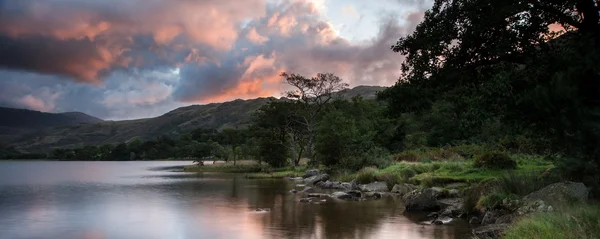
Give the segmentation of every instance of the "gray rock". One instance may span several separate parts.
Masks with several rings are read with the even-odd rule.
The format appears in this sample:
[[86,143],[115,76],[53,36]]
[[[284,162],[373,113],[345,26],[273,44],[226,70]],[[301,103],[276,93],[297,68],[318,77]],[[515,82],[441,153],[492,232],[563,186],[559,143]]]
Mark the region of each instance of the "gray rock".
[[491,210],[486,212],[481,222],[482,225],[486,225],[493,224],[495,223],[499,216],[497,212]]
[[306,187],[303,189],[303,193],[313,193],[316,191],[312,188],[310,187]]
[[353,190],[346,192],[356,198],[362,198],[363,194],[363,193],[357,190]]
[[341,186],[346,190],[353,190],[354,188],[353,184],[352,183],[344,182],[340,184],[342,185]]
[[366,192],[389,192],[389,190],[386,183],[384,182],[374,182],[372,183],[359,185],[360,190]]
[[345,192],[338,191],[331,194],[331,197],[340,199],[345,200],[354,200],[355,198],[354,196]]
[[465,214],[465,210],[463,208],[463,204],[464,206],[463,200],[460,198],[447,198],[449,199],[444,199],[438,200],[439,205],[444,208],[440,213],[440,215],[451,217],[457,217],[461,214]]
[[404,196],[406,208],[407,211],[416,211],[435,210],[440,210],[440,205],[437,200],[437,197],[440,195],[436,191],[429,188],[421,189],[414,190],[408,194]]
[[508,228],[509,224],[493,224],[491,225],[483,226],[475,229],[474,228],[472,232],[475,237],[480,238],[500,238],[504,235],[504,231]]
[[523,201],[527,202],[531,202],[539,200],[543,201],[551,206],[556,207],[560,205],[571,204],[574,202],[583,202],[587,201],[588,197],[589,191],[583,183],[579,183],[567,181],[565,182],[555,183],[545,187],[524,197]]
[[329,197],[329,194],[317,193],[311,193],[307,195],[307,197],[314,198],[325,198]]
[[365,197],[379,199],[383,197],[384,195],[380,192],[365,192],[364,195]]
[[448,191],[448,197],[454,198],[459,197],[461,196],[461,192],[459,190],[455,189],[452,189]]
[[317,169],[309,169],[311,170],[307,170],[304,175],[303,178],[308,178],[314,176],[319,175],[319,170]]
[[303,184],[302,184],[297,184],[296,187],[298,187],[303,188],[307,186]]
[[341,183],[337,182],[326,181],[324,182],[322,181],[315,184],[315,186],[316,186],[323,189],[334,189],[343,190],[347,188],[343,187]]
[[516,213],[512,213],[510,214],[504,215],[497,218],[495,222],[495,223],[499,224],[506,223],[511,223],[515,221],[518,216],[518,214]]
[[300,202],[306,203],[310,203],[311,201],[311,199],[309,198],[302,198],[301,197]]
[[289,192],[294,194],[298,192],[297,191],[296,189],[291,189]]
[[304,179],[304,183],[307,185],[311,186],[314,185],[319,182],[323,181],[327,181],[330,177],[329,175],[325,174],[321,174],[319,175],[311,176],[311,177]]
[[431,222],[436,225],[440,225],[450,223],[453,219],[450,217],[445,216],[441,216],[436,219],[432,221],[434,222]]
[[553,211],[553,207],[549,205],[547,205],[544,201],[540,200],[531,201],[527,200],[528,201],[525,201],[523,205],[517,209],[517,214],[520,215],[524,215],[529,213],[540,212],[546,212]]
[[432,218],[437,218],[439,216],[438,212],[432,212],[428,214],[427,217],[431,219]]
[[398,195],[402,196],[416,189],[416,186],[415,186],[411,184],[395,184],[391,191],[393,193],[400,194]]
[[299,182],[303,181],[303,178],[301,177],[292,177],[288,178],[290,181],[294,181]]
[[481,220],[478,217],[474,216],[469,220],[469,224],[477,225],[481,224]]

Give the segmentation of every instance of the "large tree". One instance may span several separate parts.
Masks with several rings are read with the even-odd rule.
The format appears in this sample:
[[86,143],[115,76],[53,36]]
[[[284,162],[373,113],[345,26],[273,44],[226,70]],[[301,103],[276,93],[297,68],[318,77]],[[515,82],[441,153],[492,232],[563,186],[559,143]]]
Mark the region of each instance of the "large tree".
[[285,82],[294,88],[290,91],[286,92],[286,96],[294,101],[298,106],[294,108],[293,119],[305,129],[307,138],[305,147],[306,151],[306,155],[310,160],[314,160],[314,152],[313,148],[314,140],[316,136],[319,119],[328,103],[333,99],[334,93],[347,88],[348,84],[344,83],[341,78],[331,73],[320,73],[313,77],[309,78],[295,74],[289,74],[284,72],[280,75],[285,78]]

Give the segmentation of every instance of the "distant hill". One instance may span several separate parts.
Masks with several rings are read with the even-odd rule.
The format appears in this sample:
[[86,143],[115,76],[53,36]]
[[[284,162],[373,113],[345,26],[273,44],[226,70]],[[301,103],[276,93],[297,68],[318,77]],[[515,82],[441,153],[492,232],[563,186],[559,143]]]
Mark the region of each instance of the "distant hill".
[[[251,121],[253,113],[269,101],[278,99],[271,97],[246,100],[236,100],[228,102],[203,105],[194,105],[178,108],[161,116],[153,118],[121,121],[107,121],[91,124],[66,125],[43,129],[30,133],[21,135],[10,145],[27,152],[43,152],[59,147],[78,147],[86,145],[97,145],[122,143],[137,138],[144,140],[150,140],[162,135],[166,135],[174,137],[200,127],[219,129],[237,127],[243,127]],[[359,94],[366,98],[374,98],[377,92],[386,88],[375,86],[359,86],[352,89],[348,89],[337,93],[341,98],[348,99]]]
[[51,127],[67,125],[82,124],[82,123],[87,124],[102,122],[104,120],[79,112],[57,113],[48,113],[30,110],[0,107],[0,127],[21,128],[30,129]]

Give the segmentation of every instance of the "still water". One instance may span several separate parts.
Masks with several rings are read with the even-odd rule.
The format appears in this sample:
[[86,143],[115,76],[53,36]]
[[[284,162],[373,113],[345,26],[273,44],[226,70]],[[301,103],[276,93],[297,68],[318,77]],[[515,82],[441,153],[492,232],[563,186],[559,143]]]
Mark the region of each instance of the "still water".
[[[191,165],[191,162],[71,162],[1,161],[0,166],[0,239],[45,238],[76,239],[131,238],[314,238],[468,238],[470,230],[466,224],[460,220],[444,226],[423,225],[419,223],[420,215],[404,216],[402,203],[395,198],[357,202],[348,202],[332,200],[319,204],[308,204],[298,202],[300,196],[287,193],[294,185],[284,180],[247,180],[242,175],[207,173],[190,173],[174,172],[173,166]],[[269,212],[256,212],[260,209],[269,209]]]

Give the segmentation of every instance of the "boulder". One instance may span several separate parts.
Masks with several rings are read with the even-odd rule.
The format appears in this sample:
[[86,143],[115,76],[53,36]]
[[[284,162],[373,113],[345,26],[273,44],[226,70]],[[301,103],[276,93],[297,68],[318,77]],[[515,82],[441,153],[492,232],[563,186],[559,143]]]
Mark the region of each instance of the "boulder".
[[345,182],[341,183],[341,186],[346,190],[354,190],[355,188],[353,184],[348,182]]
[[317,193],[310,193],[306,196],[312,198],[325,198],[329,197],[329,194]]
[[296,187],[303,188],[307,186],[303,184],[297,184]]
[[319,174],[321,175],[317,175],[309,177],[305,179],[304,178],[304,183],[307,185],[311,186],[314,185],[319,182],[324,181],[326,181],[331,177],[327,174]]
[[465,213],[465,211],[463,208],[464,202],[463,204],[463,199],[459,198],[446,198],[448,199],[444,199],[438,200],[439,205],[444,209],[439,212],[440,216],[455,217],[459,217],[460,215]]
[[356,198],[352,195],[345,192],[338,191],[331,194],[331,197],[340,199],[345,200],[355,200]]
[[494,224],[500,215],[495,211],[494,211],[491,210],[486,212],[481,222],[482,225],[485,225]]
[[416,189],[417,188],[415,185],[409,184],[395,184],[391,191],[393,193],[400,194],[398,195],[402,196]]
[[525,203],[540,200],[554,207],[561,205],[571,204],[574,202],[583,202],[587,201],[589,191],[583,183],[566,181],[566,182],[555,183],[545,187],[524,197],[523,200]]
[[448,197],[452,198],[456,198],[461,196],[461,192],[458,190],[456,189],[452,189],[448,191]]
[[303,178],[301,177],[291,177],[287,179],[291,180],[289,181],[302,182],[303,180]]
[[296,189],[291,189],[289,192],[294,194],[298,192],[297,191]]
[[309,169],[311,170],[307,170],[304,175],[303,178],[308,178],[310,177],[319,175],[319,170],[317,169]]
[[312,188],[310,187],[306,187],[303,189],[303,193],[313,193],[316,191]]
[[363,194],[361,191],[356,190],[353,190],[346,192],[356,198],[362,198]]
[[386,183],[384,182],[374,182],[372,183],[359,185],[360,190],[366,192],[389,192],[389,190]]
[[522,206],[517,209],[517,214],[520,215],[524,215],[529,213],[540,212],[546,212],[553,211],[553,207],[549,205],[547,205],[544,201],[540,200],[531,201],[527,200]]
[[445,216],[441,216],[436,219],[432,221],[432,224],[439,225],[450,223],[453,219],[451,217]]
[[478,217],[474,216],[469,220],[469,224],[476,225],[477,225],[481,224],[481,220]]
[[436,210],[440,210],[440,205],[437,200],[437,199],[440,194],[434,190],[428,188],[423,189],[414,190],[408,194],[404,196],[406,208],[407,211],[417,211]]
[[366,192],[364,193],[365,197],[379,199],[383,197],[383,194],[380,192]]
[[322,181],[315,184],[315,186],[316,186],[323,189],[335,189],[342,190],[346,189],[345,187],[340,184],[342,183],[336,182],[326,181],[324,182]]
[[492,225],[483,226],[472,230],[473,235],[477,238],[500,238],[504,235],[504,231],[508,228],[509,224],[490,224]]

